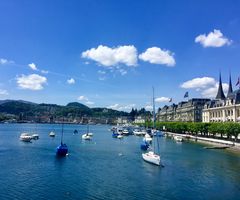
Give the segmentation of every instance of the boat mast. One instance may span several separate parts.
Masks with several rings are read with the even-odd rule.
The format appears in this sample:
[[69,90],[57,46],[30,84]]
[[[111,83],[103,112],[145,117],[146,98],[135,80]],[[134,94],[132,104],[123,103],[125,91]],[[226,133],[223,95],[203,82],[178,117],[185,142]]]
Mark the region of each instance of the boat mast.
[[153,88],[153,130],[155,127],[155,103],[154,90],[154,86]]
[[64,119],[63,117],[62,124],[62,128],[61,139],[61,143],[62,145],[63,137],[63,125]]
[[[153,129],[155,129],[155,124],[156,126],[155,121],[155,100],[154,87],[153,88]],[[159,149],[158,134],[157,129],[156,131],[157,145],[157,150],[158,152],[156,153],[160,153]],[[153,149],[155,153],[155,149],[153,147]],[[154,140],[153,143],[154,145]],[[154,146],[155,148],[155,145]]]

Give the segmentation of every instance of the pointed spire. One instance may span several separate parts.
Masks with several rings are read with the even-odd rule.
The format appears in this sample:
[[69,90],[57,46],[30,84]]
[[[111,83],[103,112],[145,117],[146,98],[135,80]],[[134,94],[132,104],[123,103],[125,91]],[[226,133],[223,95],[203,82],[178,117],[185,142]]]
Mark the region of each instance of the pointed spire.
[[227,97],[231,97],[229,96],[231,95],[233,91],[232,87],[231,74],[230,72],[229,79],[229,86],[228,90]]
[[224,100],[225,98],[225,94],[224,96],[222,85],[221,74],[220,72],[219,79],[219,85],[217,94],[216,99]]

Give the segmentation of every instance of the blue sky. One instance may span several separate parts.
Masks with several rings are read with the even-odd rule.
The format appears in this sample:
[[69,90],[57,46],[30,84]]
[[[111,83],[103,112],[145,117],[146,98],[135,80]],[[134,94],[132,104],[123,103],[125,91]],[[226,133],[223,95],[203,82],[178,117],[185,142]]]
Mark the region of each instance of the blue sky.
[[169,103],[167,99],[172,98],[174,103],[184,100],[184,93],[189,90],[189,97],[215,97],[219,73],[221,70],[225,91],[227,90],[229,73],[231,71],[234,86],[240,73],[240,61],[239,57],[240,47],[240,1],[178,1],[148,0],[129,1],[125,0],[119,1],[102,0],[88,1],[65,1],[49,0],[35,1],[1,0],[0,5],[0,95],[0,99],[21,99],[41,103],[54,103],[64,105],[70,102],[77,101],[92,107],[107,107],[122,110],[128,110],[132,107],[140,108],[144,107],[148,108],[151,104],[152,86],[155,87],[157,105],[162,106]]

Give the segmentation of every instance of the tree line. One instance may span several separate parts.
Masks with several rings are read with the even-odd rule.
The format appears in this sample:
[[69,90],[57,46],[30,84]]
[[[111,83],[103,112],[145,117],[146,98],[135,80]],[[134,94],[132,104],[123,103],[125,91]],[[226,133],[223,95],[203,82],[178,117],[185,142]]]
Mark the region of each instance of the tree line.
[[[192,122],[156,122],[156,128],[160,130],[183,134],[199,135],[205,137],[210,137],[214,138],[218,137],[230,140],[235,139],[233,140],[238,140],[238,136],[240,133],[240,125],[239,123],[229,122],[216,122],[212,123]],[[152,127],[152,122],[148,121],[145,124],[146,127]]]

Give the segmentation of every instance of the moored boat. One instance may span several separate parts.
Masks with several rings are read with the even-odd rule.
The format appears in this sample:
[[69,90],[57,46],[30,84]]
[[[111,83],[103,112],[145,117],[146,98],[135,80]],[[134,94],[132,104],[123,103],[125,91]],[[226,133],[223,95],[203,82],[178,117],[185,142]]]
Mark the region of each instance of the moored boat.
[[56,155],[62,157],[66,156],[68,153],[68,149],[67,145],[63,143],[63,122],[62,124],[62,128],[61,141],[60,145],[57,147],[56,151]]
[[39,139],[39,135],[37,134],[33,134],[32,137],[32,139],[37,140]]
[[55,132],[53,131],[52,130],[49,134],[50,137],[55,137]]
[[27,142],[29,142],[33,139],[32,136],[25,132],[21,134],[19,139],[22,141]]
[[[158,136],[157,136],[153,139],[156,139],[157,147],[157,151],[154,149],[156,149],[156,145],[154,143],[156,141],[153,141],[153,147],[152,150],[146,153],[142,153],[142,156],[143,160],[147,162],[152,164],[157,165],[159,166],[160,164],[160,158],[159,149]],[[155,128],[155,102],[154,91],[154,87],[153,89],[153,128]]]
[[173,138],[174,140],[178,142],[182,142],[183,141],[183,137],[178,135],[174,135]]

